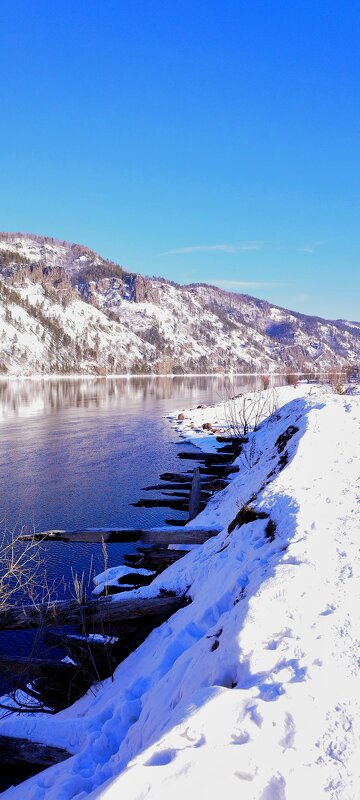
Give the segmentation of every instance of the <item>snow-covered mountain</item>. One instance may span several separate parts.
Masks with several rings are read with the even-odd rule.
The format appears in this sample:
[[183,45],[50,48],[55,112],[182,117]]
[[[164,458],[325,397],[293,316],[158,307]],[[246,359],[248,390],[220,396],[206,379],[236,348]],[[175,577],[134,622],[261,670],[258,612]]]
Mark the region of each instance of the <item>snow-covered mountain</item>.
[[99,374],[243,372],[318,370],[358,363],[360,355],[360,323],[326,320],[286,310],[250,296],[232,293],[204,284],[181,286],[163,278],[145,278],[103,258],[85,247],[31,234],[3,233],[0,237],[0,374],[27,375],[50,373],[88,373]]

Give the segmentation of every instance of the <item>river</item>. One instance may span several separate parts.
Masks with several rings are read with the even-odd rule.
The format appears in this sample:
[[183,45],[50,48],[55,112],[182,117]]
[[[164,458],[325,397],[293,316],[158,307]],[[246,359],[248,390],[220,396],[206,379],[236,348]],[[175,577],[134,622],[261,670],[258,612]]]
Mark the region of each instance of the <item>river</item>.
[[[202,403],[214,403],[228,396],[261,385],[257,377],[191,376],[186,377],[122,378],[95,379],[89,378],[0,381],[0,518],[7,529],[42,530],[52,528],[77,529],[88,527],[150,527],[164,524],[167,517],[182,519],[184,514],[166,509],[140,509],[130,505],[144,495],[141,488],[158,482],[160,473],[167,471],[181,471],[185,464],[177,459],[179,438],[166,417],[170,412]],[[88,580],[89,573],[103,570],[103,553],[100,545],[53,543],[41,544],[44,567],[50,586],[64,574],[67,594],[71,589],[73,571]],[[113,544],[108,546],[108,566],[121,563],[123,552],[133,552],[135,545]],[[56,590],[62,595],[63,585]]]

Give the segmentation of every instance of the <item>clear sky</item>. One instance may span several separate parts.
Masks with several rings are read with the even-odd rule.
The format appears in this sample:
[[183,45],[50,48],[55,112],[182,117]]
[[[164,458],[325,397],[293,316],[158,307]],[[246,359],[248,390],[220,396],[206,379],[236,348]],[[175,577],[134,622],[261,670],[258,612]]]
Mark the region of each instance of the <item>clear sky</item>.
[[359,216],[360,174],[360,6],[358,0],[114,0],[0,0],[0,96],[0,229],[41,233],[87,245],[129,268],[150,275],[162,275],[181,282],[211,282],[236,291],[246,292],[307,313],[360,320],[360,221]]

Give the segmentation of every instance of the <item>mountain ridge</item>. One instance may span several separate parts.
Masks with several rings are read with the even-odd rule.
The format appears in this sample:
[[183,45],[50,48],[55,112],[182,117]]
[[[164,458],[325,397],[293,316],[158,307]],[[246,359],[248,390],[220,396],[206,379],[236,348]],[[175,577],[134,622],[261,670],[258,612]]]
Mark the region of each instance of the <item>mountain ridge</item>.
[[289,310],[250,295],[234,293],[206,283],[179,284],[161,277],[145,277],[101,256],[88,247],[34,234],[2,232],[0,237],[0,371],[4,376],[77,372],[81,374],[174,374],[234,372],[322,371],[359,362],[360,353],[360,323],[355,321],[333,320]]

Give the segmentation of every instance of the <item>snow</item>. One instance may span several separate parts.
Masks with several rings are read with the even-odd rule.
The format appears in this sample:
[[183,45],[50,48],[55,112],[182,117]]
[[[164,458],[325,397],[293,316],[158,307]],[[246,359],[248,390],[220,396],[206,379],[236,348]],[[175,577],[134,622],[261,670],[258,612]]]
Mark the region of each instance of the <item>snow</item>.
[[[27,737],[67,748],[74,755],[68,760],[3,793],[6,800],[99,800],[160,800],[224,796],[229,800],[319,800],[358,800],[360,780],[358,749],[360,720],[359,675],[360,617],[358,613],[360,597],[359,499],[360,394],[338,396],[323,388],[303,387],[279,389],[279,410],[250,437],[238,461],[240,469],[223,492],[216,494],[195,523],[222,528],[220,533],[167,569],[149,585],[124,596],[157,596],[161,588],[187,593],[193,600],[157,629],[117,668],[114,678],[97,687],[70,708],[56,715],[13,716],[0,722],[0,732]],[[205,447],[212,436],[200,431],[202,421],[225,420],[221,407],[186,410],[181,432]],[[269,515],[228,531],[228,526],[244,504]],[[269,519],[276,525],[275,536],[265,535]],[[288,440],[282,449],[282,435],[287,431]],[[280,461],[285,451],[288,455],[287,465]],[[124,594],[112,599],[122,603]],[[199,429],[194,435],[190,423]]]
[[109,568],[95,576],[94,579],[95,587],[92,594],[99,595],[106,587],[113,586],[118,586],[119,579],[129,574],[136,574],[144,576],[150,576],[154,574],[154,572],[141,568],[131,568],[121,565],[113,568]]

